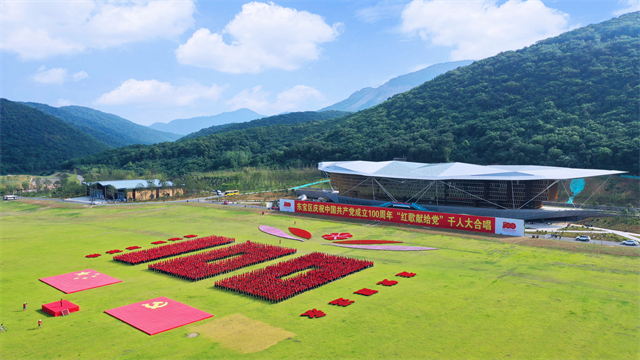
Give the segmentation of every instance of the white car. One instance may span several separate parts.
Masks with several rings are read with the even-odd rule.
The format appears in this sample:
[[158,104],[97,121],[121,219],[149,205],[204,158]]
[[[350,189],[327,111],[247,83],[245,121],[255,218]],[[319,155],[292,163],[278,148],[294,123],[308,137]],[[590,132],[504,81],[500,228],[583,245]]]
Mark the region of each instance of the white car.
[[621,245],[632,246],[639,246],[639,243],[637,241],[633,240],[626,240],[621,242]]
[[581,235],[583,236],[576,236],[575,240],[578,241],[589,242],[591,240],[589,236]]

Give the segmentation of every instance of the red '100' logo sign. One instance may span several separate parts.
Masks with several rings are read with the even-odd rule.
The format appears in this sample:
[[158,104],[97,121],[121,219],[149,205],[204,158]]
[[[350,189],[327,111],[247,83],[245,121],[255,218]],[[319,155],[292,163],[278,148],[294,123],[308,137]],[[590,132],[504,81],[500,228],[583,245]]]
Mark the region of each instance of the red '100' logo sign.
[[503,222],[503,229],[514,229],[514,230],[516,229],[516,225],[515,223]]
[[284,202],[284,207],[291,207],[291,203],[289,202]]

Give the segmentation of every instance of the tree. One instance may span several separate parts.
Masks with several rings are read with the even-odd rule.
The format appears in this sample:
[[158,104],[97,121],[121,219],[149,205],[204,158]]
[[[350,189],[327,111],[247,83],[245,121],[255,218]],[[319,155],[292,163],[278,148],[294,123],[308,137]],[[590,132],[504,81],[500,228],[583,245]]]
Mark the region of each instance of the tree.
[[107,196],[107,198],[110,198],[115,200],[115,196],[117,192],[117,190],[112,186],[110,185],[105,188],[105,189]]
[[148,179],[146,180],[148,191],[149,189],[150,193],[149,199],[154,199],[154,190],[156,187],[156,180],[154,179]]

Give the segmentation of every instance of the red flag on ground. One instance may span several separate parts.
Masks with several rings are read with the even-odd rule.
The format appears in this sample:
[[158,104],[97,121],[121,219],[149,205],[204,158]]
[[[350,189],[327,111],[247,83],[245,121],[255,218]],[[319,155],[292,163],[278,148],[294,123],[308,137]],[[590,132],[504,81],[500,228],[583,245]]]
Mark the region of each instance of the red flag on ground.
[[378,292],[377,290],[367,289],[368,288],[364,288],[359,290],[355,292],[354,293],[354,294],[358,294],[368,296],[370,296]]
[[396,285],[399,282],[397,281],[384,279],[384,280],[377,283],[377,285],[390,286]]
[[412,273],[404,271],[395,275],[397,276],[409,278],[409,277],[413,277],[417,274],[416,273]]
[[326,316],[326,315],[323,311],[315,309],[311,309],[313,310],[309,310],[301,315],[302,316],[307,316],[310,318],[317,318]]
[[108,314],[150,335],[153,335],[208,318],[213,317],[213,315],[171,299],[164,297],[160,297],[104,311]]
[[41,281],[55,288],[68,294],[85,290],[113,284],[121,282],[121,280],[114,278],[91,269],[89,269],[80,271],[49,277],[38,279]]
[[341,298],[339,298],[330,302],[328,304],[341,306],[345,307],[355,302],[355,301],[347,299]]

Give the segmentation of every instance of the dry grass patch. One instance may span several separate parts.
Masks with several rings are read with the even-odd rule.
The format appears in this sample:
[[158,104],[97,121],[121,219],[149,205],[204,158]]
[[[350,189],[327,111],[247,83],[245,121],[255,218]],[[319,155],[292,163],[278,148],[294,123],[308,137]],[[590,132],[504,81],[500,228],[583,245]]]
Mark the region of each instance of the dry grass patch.
[[295,334],[280,328],[274,327],[266,323],[254,320],[237,313],[232,315],[221,317],[202,325],[190,329],[191,332],[198,332],[203,336],[221,344],[223,347],[231,349],[243,354],[259,352],[268,348],[276,344],[281,341],[295,336]]

